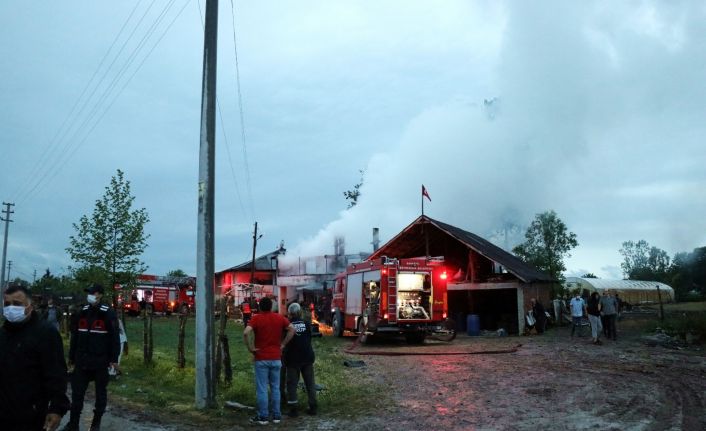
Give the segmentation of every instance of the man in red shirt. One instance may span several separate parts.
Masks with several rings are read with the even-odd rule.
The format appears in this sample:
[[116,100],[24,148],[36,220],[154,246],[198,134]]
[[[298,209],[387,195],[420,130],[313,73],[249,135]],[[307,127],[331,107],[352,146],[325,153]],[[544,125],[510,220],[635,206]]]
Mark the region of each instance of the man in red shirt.
[[[281,359],[282,350],[295,334],[295,329],[286,317],[272,312],[272,299],[265,297],[260,300],[259,305],[260,312],[252,317],[245,329],[243,335],[245,345],[254,356],[257,409],[257,415],[251,418],[251,422],[266,425],[269,420],[271,410],[273,423],[280,423],[281,419],[280,398],[280,381]],[[282,333],[287,330],[286,336],[282,340]],[[251,340],[252,334],[254,334],[254,346]],[[268,397],[268,387],[270,392]]]

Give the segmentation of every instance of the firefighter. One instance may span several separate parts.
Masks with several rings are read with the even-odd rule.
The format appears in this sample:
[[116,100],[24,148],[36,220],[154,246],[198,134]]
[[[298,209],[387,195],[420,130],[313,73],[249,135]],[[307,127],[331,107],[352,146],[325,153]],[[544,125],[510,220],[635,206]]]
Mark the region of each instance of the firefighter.
[[245,328],[248,324],[248,323],[252,316],[252,310],[250,302],[250,298],[246,298],[241,305],[241,309],[243,317],[243,324]]
[[107,404],[107,386],[109,379],[109,368],[119,371],[118,361],[120,350],[119,328],[115,312],[108,305],[100,304],[105,290],[102,285],[95,284],[86,290],[88,304],[83,307],[72,323],[69,356],[69,366],[75,366],[71,380],[72,398],[70,420],[63,431],[77,431],[79,427],[79,420],[83,407],[85,393],[90,381],[94,380],[96,397],[94,412],[90,430],[96,431],[100,429],[101,419]]

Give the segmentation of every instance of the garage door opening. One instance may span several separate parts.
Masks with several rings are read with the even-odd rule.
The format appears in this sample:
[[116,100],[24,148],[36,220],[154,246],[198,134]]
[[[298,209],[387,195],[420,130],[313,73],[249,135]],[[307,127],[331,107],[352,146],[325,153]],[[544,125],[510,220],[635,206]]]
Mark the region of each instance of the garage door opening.
[[495,331],[501,328],[505,329],[509,334],[518,334],[517,289],[493,289],[491,290],[465,290],[448,292],[449,308],[452,317],[457,323],[457,330],[465,331],[466,317],[470,314],[475,314],[479,316],[481,330]]

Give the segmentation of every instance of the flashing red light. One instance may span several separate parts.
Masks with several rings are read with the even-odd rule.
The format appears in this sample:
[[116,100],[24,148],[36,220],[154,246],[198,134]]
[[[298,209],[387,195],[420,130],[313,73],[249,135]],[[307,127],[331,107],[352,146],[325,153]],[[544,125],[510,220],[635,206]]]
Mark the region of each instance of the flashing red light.
[[383,316],[383,317],[386,321],[389,317],[388,313],[385,313]]
[[443,319],[447,318],[447,314],[445,311],[442,315],[442,318],[445,318]]
[[385,268],[382,269],[382,274],[385,275],[387,274],[387,269]]
[[446,271],[443,271],[440,276],[441,279],[443,280],[447,279],[447,275]]

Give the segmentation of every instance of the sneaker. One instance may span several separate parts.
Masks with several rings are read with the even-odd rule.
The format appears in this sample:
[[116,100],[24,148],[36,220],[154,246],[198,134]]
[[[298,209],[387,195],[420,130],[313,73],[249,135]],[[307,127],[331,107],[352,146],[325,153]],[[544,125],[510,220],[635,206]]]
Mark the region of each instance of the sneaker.
[[273,418],[272,422],[274,423],[272,424],[279,424],[281,421],[281,417],[277,417]]
[[249,419],[250,423],[262,425],[267,425],[269,422],[267,418],[263,418],[256,415],[257,416],[254,416]]

